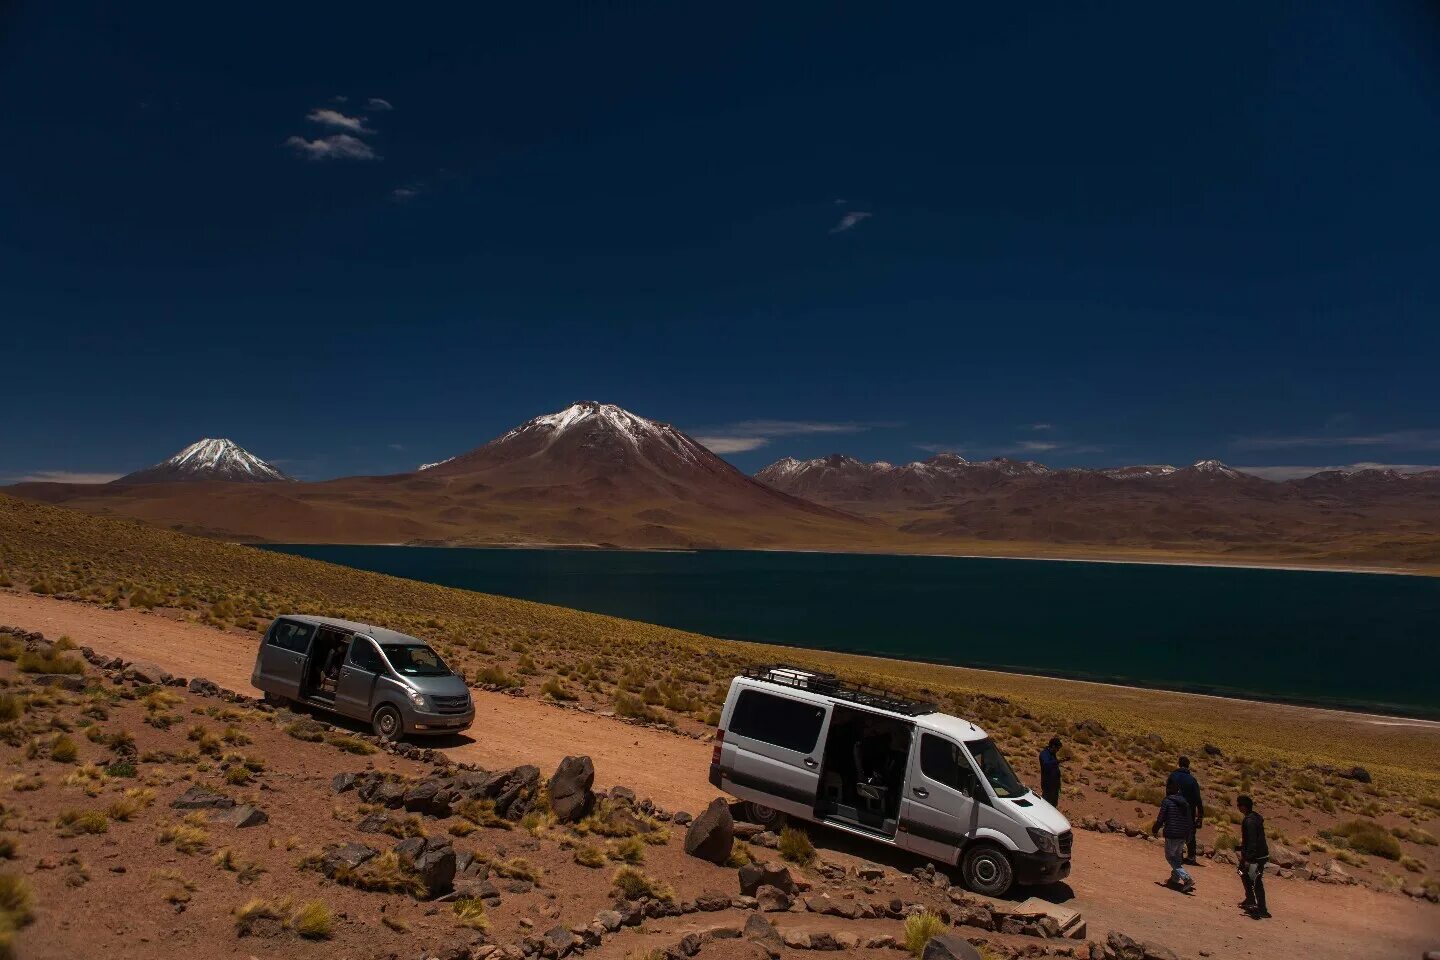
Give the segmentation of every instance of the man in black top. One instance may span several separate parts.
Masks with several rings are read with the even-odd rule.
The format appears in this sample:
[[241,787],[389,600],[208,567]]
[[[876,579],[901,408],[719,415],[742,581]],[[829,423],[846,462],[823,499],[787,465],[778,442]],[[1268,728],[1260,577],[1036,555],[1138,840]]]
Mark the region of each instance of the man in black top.
[[1198,781],[1190,770],[1190,759],[1186,756],[1179,756],[1177,768],[1168,776],[1166,784],[1166,794],[1175,792],[1171,787],[1176,787],[1181,795],[1188,803],[1193,817],[1193,821],[1187,837],[1185,863],[1189,865],[1197,865],[1197,831],[1203,820],[1203,802]]
[[1040,753],[1039,760],[1041,771],[1042,798],[1052,806],[1058,808],[1061,785],[1061,765],[1058,755],[1062,745],[1059,736],[1054,736]]
[[1268,844],[1265,834],[1263,817],[1255,812],[1252,798],[1247,795],[1240,795],[1235,802],[1242,815],[1239,868],[1245,892],[1245,900],[1239,905],[1257,919],[1269,918],[1263,881],[1263,873],[1268,860]]

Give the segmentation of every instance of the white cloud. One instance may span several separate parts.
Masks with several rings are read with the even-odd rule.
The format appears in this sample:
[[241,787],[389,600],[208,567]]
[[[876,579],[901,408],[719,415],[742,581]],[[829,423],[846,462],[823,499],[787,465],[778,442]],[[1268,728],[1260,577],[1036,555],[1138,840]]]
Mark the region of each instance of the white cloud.
[[313,160],[373,160],[379,158],[370,145],[349,134],[335,134],[311,140],[307,140],[299,136],[291,136],[284,143],[294,149],[301,155]]
[[947,453],[960,455],[971,445],[965,444],[943,443],[923,442],[914,444],[915,448],[934,454],[938,454]]
[[1054,430],[1054,425],[1050,423],[1035,423],[1028,425],[1028,430],[1039,432]]
[[868,212],[852,211],[844,214],[838,223],[828,232],[833,235],[849,231],[873,215]]
[[21,476],[9,478],[13,482],[33,482],[91,484],[107,483],[119,478],[123,474],[115,473],[93,472],[78,472],[58,470],[56,471],[39,471]]
[[1025,441],[1020,441],[1016,444],[1014,449],[1020,452],[1045,452],[1055,450],[1060,448],[1065,445],[1056,441],[1037,441],[1027,440]]
[[703,436],[695,438],[699,443],[716,454],[730,454],[751,451],[768,445],[770,441],[764,437],[753,437]]
[[1334,470],[1362,470],[1366,469],[1391,470],[1406,474],[1440,469],[1440,465],[1408,464],[1395,464],[1372,462],[1359,462],[1346,465],[1331,465],[1327,466],[1305,465],[1239,466],[1234,468],[1269,480],[1278,481],[1307,477],[1323,471]]
[[402,202],[412,199],[421,193],[421,189],[419,185],[403,185],[392,190],[391,195],[392,199]]
[[326,108],[314,108],[307,115],[307,120],[326,126],[344,130],[358,134],[364,134],[373,132],[365,128],[363,118],[349,116],[337,110]]
[[393,105],[388,101],[382,98],[371,97],[367,103],[367,109],[374,111],[389,111],[393,109]]
[[772,419],[755,419],[737,422],[721,427],[695,439],[716,454],[745,452],[767,446],[775,437],[805,435],[855,433],[881,424],[844,422],[800,421]]
[[1365,434],[1326,436],[1249,437],[1237,440],[1234,445],[1237,449],[1254,450],[1319,448],[1355,446],[1380,446],[1419,450],[1440,450],[1440,430],[1428,429],[1407,429]]

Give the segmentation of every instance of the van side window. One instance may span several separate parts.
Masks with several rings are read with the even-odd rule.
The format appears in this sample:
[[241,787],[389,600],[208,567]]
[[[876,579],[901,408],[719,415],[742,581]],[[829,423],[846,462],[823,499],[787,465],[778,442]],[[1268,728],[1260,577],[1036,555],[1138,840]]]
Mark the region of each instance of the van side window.
[[349,661],[352,666],[369,673],[379,673],[381,665],[379,654],[372,642],[362,638],[356,638],[350,643]]
[[268,643],[291,651],[303,654],[307,652],[314,629],[312,625],[302,624],[282,620],[277,622],[272,629],[267,640]]
[[968,761],[957,746],[948,740],[925,732],[922,736],[920,763],[922,774],[933,781],[963,792],[973,797],[977,795],[977,784],[975,775]]
[[729,730],[736,735],[801,753],[809,753],[815,748],[825,715],[824,709],[816,705],[773,695],[750,689],[741,692],[732,713]]

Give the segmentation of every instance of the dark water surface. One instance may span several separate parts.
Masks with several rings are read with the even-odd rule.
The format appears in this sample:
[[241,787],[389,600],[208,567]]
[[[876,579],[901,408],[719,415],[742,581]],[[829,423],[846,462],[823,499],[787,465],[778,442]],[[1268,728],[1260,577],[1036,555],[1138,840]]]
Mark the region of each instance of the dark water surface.
[[407,578],[620,616],[721,637],[1114,682],[1363,708],[1421,716],[1440,716],[1440,579],[1386,575],[1134,564],[737,551],[663,552],[288,545],[270,549]]

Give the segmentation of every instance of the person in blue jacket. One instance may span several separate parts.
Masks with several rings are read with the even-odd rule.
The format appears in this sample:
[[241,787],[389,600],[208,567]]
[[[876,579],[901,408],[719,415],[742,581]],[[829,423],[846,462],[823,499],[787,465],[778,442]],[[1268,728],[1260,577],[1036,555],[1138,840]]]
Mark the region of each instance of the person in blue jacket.
[[1189,892],[1195,887],[1194,881],[1184,868],[1183,855],[1186,841],[1193,829],[1193,817],[1189,804],[1182,795],[1178,784],[1171,784],[1158,812],[1152,832],[1163,836],[1166,861],[1171,869],[1170,884],[1183,892]]
[[1198,781],[1190,770],[1190,759],[1183,755],[1178,758],[1178,767],[1168,776],[1166,784],[1166,794],[1172,793],[1175,786],[1190,806],[1193,817],[1192,825],[1187,839],[1185,861],[1186,865],[1197,865],[1197,831],[1203,821],[1204,812],[1202,795]]
[[1041,770],[1041,793],[1045,801],[1058,809],[1061,784],[1061,766],[1059,755],[1062,743],[1058,736],[1053,736],[1038,756]]

